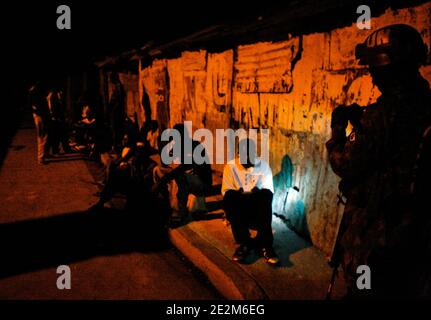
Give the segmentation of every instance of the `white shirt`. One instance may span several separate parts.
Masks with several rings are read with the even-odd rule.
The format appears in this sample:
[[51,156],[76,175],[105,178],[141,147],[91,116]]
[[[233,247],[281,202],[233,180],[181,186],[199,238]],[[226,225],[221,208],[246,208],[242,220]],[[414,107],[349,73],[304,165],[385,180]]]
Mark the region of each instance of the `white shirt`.
[[229,162],[224,168],[222,186],[222,196],[229,190],[238,190],[241,188],[246,192],[251,192],[253,188],[257,187],[259,189],[267,189],[274,193],[272,169],[271,169],[267,162],[262,159],[257,159],[255,166],[247,169],[242,166],[238,158],[237,158]]

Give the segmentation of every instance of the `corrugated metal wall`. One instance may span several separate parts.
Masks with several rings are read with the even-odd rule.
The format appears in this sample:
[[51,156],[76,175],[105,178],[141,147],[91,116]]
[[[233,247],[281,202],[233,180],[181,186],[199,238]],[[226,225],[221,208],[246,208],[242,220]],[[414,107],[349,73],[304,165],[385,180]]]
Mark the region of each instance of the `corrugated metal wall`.
[[[290,189],[289,197],[276,200],[295,228],[310,235],[313,244],[330,255],[343,208],[337,207],[337,187],[339,179],[334,175],[328,164],[325,144],[330,134],[330,113],[338,105],[356,102],[362,105],[368,105],[378,97],[379,92],[372,84],[370,77],[359,69],[354,57],[355,44],[363,41],[371,31],[357,29],[356,24],[324,33],[317,33],[290,38],[286,34],[286,41],[274,43],[259,43],[235,48],[221,53],[195,52],[183,52],[180,58],[154,61],[153,65],[140,71],[140,80],[148,93],[154,118],[161,119],[171,126],[185,120],[193,121],[194,128],[270,128],[270,163],[275,175],[280,172],[283,159],[289,157],[293,165],[293,185],[299,187],[299,193]],[[406,23],[418,28],[429,47],[430,43],[430,28],[431,4],[427,3],[419,6],[395,11],[387,10],[382,16],[371,19],[373,30],[389,24]],[[420,71],[431,82],[431,67],[427,66]],[[169,116],[162,114],[168,111]]]

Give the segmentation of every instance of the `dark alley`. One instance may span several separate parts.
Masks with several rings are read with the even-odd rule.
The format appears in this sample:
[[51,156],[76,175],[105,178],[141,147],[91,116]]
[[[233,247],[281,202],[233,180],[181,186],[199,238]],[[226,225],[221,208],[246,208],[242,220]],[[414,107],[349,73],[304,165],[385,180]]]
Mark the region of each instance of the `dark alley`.
[[[0,299],[187,299],[216,299],[221,297],[200,272],[173,249],[165,233],[153,231],[144,218],[137,221],[122,211],[114,209],[96,213],[86,212],[96,199],[93,195],[98,189],[86,162],[82,160],[56,161],[45,166],[39,166],[33,161],[35,150],[35,137],[33,128],[18,129],[0,172],[0,198],[3,205],[0,221]],[[56,286],[57,275],[56,270],[59,265],[70,265],[72,272],[73,290],[59,291]],[[173,282],[177,289],[172,291]]]
[[431,0],[384,0],[364,2],[358,0],[210,1],[126,1],[117,2],[72,0],[63,2],[8,2],[1,9],[3,80],[0,107],[0,301],[13,304],[15,300],[45,300],[87,301],[137,300],[158,315],[150,319],[235,318],[270,319],[278,307],[281,317],[292,316],[290,306],[299,306],[301,318],[318,306],[346,305],[349,312],[337,311],[341,316],[359,308],[356,302],[404,300],[427,301],[431,298],[431,220],[430,216],[431,144]]

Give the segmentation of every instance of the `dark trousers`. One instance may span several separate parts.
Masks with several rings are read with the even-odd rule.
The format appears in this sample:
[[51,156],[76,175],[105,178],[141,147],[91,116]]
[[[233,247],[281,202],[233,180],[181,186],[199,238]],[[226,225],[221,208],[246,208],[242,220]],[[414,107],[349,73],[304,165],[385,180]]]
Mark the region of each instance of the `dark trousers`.
[[206,193],[205,191],[211,187],[206,186],[202,179],[198,175],[190,173],[185,173],[187,174],[182,174],[178,175],[175,179],[178,187],[178,191],[176,195],[178,202],[178,209],[183,212],[187,209],[187,203],[189,195],[191,194],[197,197],[204,197]]
[[66,153],[70,152],[70,150],[67,127],[66,123],[63,121],[52,120],[51,122],[49,136],[49,143],[52,149],[52,152],[55,154],[59,153],[60,148],[60,144],[62,145],[64,153],[65,152]]
[[74,125],[75,135],[75,139],[78,144],[83,145],[87,145],[95,142],[95,130],[96,128],[94,123],[92,124],[88,124],[80,123]]
[[257,235],[255,239],[256,245],[260,248],[271,247],[273,243],[272,225],[272,203],[273,195],[271,191],[264,189],[249,193],[241,193],[240,191],[230,190],[225,193],[223,200],[223,204],[226,216],[231,225],[232,231],[235,241],[239,244],[250,244],[251,239],[249,229],[253,229],[257,230]]
[[110,163],[109,168],[108,175],[106,183],[100,193],[100,202],[105,203],[112,199],[117,192],[119,192],[127,194],[129,189],[132,188],[131,179],[130,168],[120,169],[118,168],[118,164],[114,163]]

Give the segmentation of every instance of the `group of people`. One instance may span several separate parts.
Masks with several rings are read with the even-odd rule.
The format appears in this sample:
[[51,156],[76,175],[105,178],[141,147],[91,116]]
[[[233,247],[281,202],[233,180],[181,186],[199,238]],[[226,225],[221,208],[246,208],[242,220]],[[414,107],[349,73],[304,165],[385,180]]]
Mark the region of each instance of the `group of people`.
[[[337,107],[332,114],[332,136],[326,145],[331,165],[335,173],[342,178],[339,187],[346,204],[332,262],[343,267],[350,294],[354,296],[368,295],[380,297],[391,296],[426,296],[431,294],[431,222],[428,203],[430,174],[431,89],[418,70],[427,58],[427,48],[417,30],[407,25],[392,25],[373,32],[355,51],[360,64],[368,67],[374,83],[382,94],[375,104],[365,107],[354,105]],[[170,152],[175,141],[161,142],[158,124],[153,120],[146,123],[140,132],[136,129],[128,130],[124,123],[124,92],[117,74],[111,80],[114,86],[110,107],[110,124],[116,156],[107,167],[106,182],[95,207],[100,209],[119,189],[127,193],[130,206],[142,206],[142,195],[151,195],[151,200],[164,204],[166,218],[170,215],[168,207],[171,181],[175,181],[177,186],[176,198],[179,217],[187,216],[189,195],[203,199],[212,187],[212,173],[210,165],[184,162],[186,155],[183,147],[179,162],[165,163],[161,160],[162,152]],[[239,245],[233,256],[233,261],[244,262],[252,250],[258,250],[269,264],[278,265],[279,259],[273,248],[272,218],[273,178],[270,165],[256,156],[256,145],[252,140],[244,139],[239,142],[239,155],[224,167],[222,189],[224,210],[230,223],[234,239]],[[46,102],[38,101],[38,95],[32,95],[33,114],[38,132],[39,150],[39,161],[44,162],[47,134],[45,121],[48,117],[56,137],[51,144],[56,151],[60,143],[67,149],[61,124],[64,119],[61,106],[61,92],[51,91]],[[373,290],[364,293],[356,287],[357,269],[361,265],[368,265],[373,273]],[[185,138],[189,134],[184,126],[179,124],[174,127]],[[349,123],[354,127],[350,135],[345,134]],[[197,141],[193,141],[192,153],[201,144]],[[257,229],[257,237],[251,238],[250,229]]]
[[113,72],[110,79],[112,89],[105,116],[97,120],[95,112],[98,107],[95,99],[91,99],[92,93],[87,91],[75,103],[74,110],[67,112],[62,91],[54,86],[48,89],[46,84],[38,82],[32,85],[29,90],[28,95],[36,129],[38,150],[37,156],[39,163],[46,164],[51,156],[60,154],[60,145],[64,153],[72,153],[86,151],[90,153],[120,152],[123,135],[127,129],[126,100],[124,88],[117,73]]
[[[152,119],[139,132],[135,129],[126,130],[122,143],[122,148],[117,157],[110,162],[106,182],[100,194],[99,200],[92,209],[101,209],[119,190],[127,195],[127,206],[129,211],[141,210],[143,198],[149,196],[149,201],[162,202],[171,206],[158,214],[171,221],[183,222],[206,212],[205,198],[212,190],[212,170],[208,161],[197,164],[193,155],[200,149],[202,159],[207,159],[206,151],[199,141],[192,141],[189,155],[185,149],[186,141],[191,136],[184,124],[178,124],[173,127],[180,135],[180,151],[179,159],[172,157],[176,142],[173,138],[163,143],[160,138],[158,123]],[[242,139],[239,143],[238,157],[225,166],[222,185],[223,205],[235,239],[239,245],[233,256],[233,260],[241,263],[245,261],[252,250],[258,250],[270,265],[277,265],[280,261],[273,248],[272,215],[273,175],[268,163],[257,157],[256,143],[250,139]],[[172,159],[170,163],[163,162],[163,152]],[[257,230],[257,236],[251,239],[249,228]],[[151,208],[151,203],[146,203],[146,208]],[[171,200],[172,195],[176,201]]]
[[51,155],[57,155],[60,151],[60,145],[62,148],[64,153],[68,153],[72,152],[69,143],[68,133],[65,118],[65,112],[61,90],[54,88],[44,91],[40,85],[36,84],[29,89],[29,103],[31,107],[37,135],[37,156],[39,163],[46,164],[47,158]]

